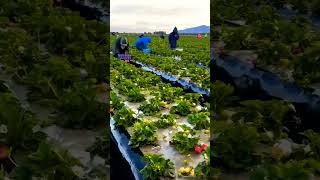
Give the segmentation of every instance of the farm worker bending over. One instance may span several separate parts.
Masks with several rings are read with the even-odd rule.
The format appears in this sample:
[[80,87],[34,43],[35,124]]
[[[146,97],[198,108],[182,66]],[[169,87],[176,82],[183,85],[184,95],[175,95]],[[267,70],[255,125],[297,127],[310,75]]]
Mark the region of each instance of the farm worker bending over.
[[142,36],[144,37],[140,37],[134,44],[136,48],[140,51],[143,51],[145,53],[149,53],[150,51],[151,50],[147,48],[149,47],[147,47],[150,42],[151,44],[151,39],[150,37],[146,37]]
[[173,32],[170,33],[168,37],[169,39],[170,47],[171,49],[175,49],[177,46],[177,41],[179,38],[179,36],[177,28],[175,27],[173,31]]
[[129,51],[129,44],[127,38],[123,37],[118,37],[113,45],[112,50],[113,56],[117,58],[118,58],[118,54],[127,54]]

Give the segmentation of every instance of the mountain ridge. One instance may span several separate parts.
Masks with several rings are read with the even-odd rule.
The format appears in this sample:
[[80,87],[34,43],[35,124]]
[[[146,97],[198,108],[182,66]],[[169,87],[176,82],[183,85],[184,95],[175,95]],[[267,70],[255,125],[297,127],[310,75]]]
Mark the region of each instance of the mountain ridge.
[[194,27],[183,29],[184,30],[179,30],[179,33],[196,34],[201,33],[210,33],[210,27],[206,25],[201,25],[199,26]]

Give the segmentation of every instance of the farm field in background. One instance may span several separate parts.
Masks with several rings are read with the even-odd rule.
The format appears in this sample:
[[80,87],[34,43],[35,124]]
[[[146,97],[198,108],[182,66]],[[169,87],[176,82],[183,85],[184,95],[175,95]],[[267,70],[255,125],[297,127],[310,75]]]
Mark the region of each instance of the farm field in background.
[[[140,172],[146,177],[155,178],[169,176],[167,177],[198,176],[203,177],[209,175],[210,168],[209,167],[210,162],[209,155],[210,120],[209,103],[202,102],[202,94],[184,92],[184,89],[162,81],[160,77],[124,61],[117,59],[110,55],[111,81],[111,105],[113,113],[112,118],[117,128],[124,128],[129,132],[131,149],[137,148],[143,153],[145,160],[149,164]],[[120,34],[128,37],[130,48],[129,54],[133,56],[133,60],[141,62],[152,68],[156,69],[162,72],[193,82],[201,87],[209,89],[210,85],[210,79],[209,72],[206,66],[209,64],[209,36],[200,40],[193,36],[181,36],[177,46],[184,51],[169,50],[168,39],[162,39],[158,36],[151,35],[152,40],[149,46],[152,52],[151,54],[144,54],[136,50],[132,45],[139,36],[132,34]],[[111,41],[110,48],[115,39],[115,36],[111,36]],[[161,167],[159,171],[156,171],[157,167]],[[203,66],[199,67],[200,62]]]

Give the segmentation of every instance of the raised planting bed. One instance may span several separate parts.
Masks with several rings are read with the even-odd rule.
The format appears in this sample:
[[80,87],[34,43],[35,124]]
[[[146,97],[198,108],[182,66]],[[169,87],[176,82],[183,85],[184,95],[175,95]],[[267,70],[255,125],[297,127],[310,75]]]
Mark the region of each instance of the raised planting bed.
[[[15,179],[16,172],[21,179],[41,178],[60,179],[67,177],[74,179],[107,179],[107,172],[109,160],[105,153],[108,149],[109,133],[100,134],[99,128],[105,125],[105,114],[107,110],[107,102],[101,98],[105,98],[107,86],[105,82],[108,81],[106,46],[105,41],[107,33],[107,27],[105,23],[93,20],[88,20],[80,16],[84,13],[53,5],[51,1],[45,0],[27,0],[25,1],[2,1],[0,16],[0,50],[1,72],[3,69],[1,76],[12,88],[21,104],[17,104],[14,100],[10,98],[14,103],[4,103],[11,95],[4,95],[1,100],[2,105],[5,110],[1,110],[1,124],[7,126],[8,133],[2,134],[5,146],[12,151],[19,166],[11,173],[7,175]],[[9,141],[4,139],[13,138]]]
[[[319,71],[318,67],[319,63],[317,55],[320,49],[319,42],[319,27],[312,27],[309,21],[305,17],[299,16],[295,16],[289,20],[284,20],[278,12],[276,7],[261,3],[258,9],[253,2],[248,2],[248,13],[241,10],[240,17],[236,16],[233,17],[231,12],[236,10],[231,8],[225,10],[217,9],[216,16],[221,16],[230,19],[245,19],[247,25],[238,27],[230,27],[227,25],[222,26],[219,31],[214,31],[216,37],[213,42],[213,51],[218,55],[227,55],[234,56],[251,65],[271,72],[278,76],[285,81],[297,83],[302,87],[318,90],[318,84],[320,80]],[[238,8],[247,4],[238,2],[231,1],[230,5],[232,4]],[[214,3],[219,4],[220,1]]]
[[[211,124],[211,137],[213,137],[212,147],[213,151],[211,158],[214,170],[220,179],[261,179],[265,178],[272,179],[278,179],[285,178],[294,179],[299,176],[299,179],[315,179],[319,178],[319,166],[320,164],[319,153],[315,147],[320,137],[319,132],[314,131],[309,128],[302,127],[299,120],[290,115],[295,112],[294,106],[290,103],[285,101],[273,99],[265,100],[258,100],[254,99],[246,100],[240,100],[233,97],[234,89],[231,85],[226,85],[220,81],[216,81],[212,90],[212,110],[215,115]],[[294,131],[296,136],[292,135]]]
[[[216,74],[217,78],[232,84],[237,88],[237,92],[244,96],[262,99],[275,98],[285,100],[293,103],[307,127],[311,127],[315,129],[319,128],[318,118],[320,111],[320,95],[319,90],[320,74],[318,53],[320,49],[319,42],[319,28],[312,27],[308,20],[300,16],[296,16],[289,20],[283,20],[278,12],[278,5],[265,3],[257,4],[249,1],[243,2],[231,1],[228,6],[220,1],[216,1],[217,5],[215,11],[215,16],[220,16],[226,19],[244,19],[247,25],[236,27],[222,26],[219,31],[215,31],[216,35],[213,44],[213,49],[215,62],[217,70]],[[239,17],[231,14],[237,9],[242,12]],[[242,11],[241,6],[246,6],[247,12]],[[223,11],[222,7],[227,7]]]
[[[204,165],[209,163],[204,150],[208,148],[209,140],[209,117],[208,106],[201,106],[199,99],[202,95],[193,93],[185,93],[182,88],[174,87],[169,84],[161,82],[161,78],[151,73],[111,57],[111,82],[113,91],[111,93],[111,103],[114,114],[112,117],[115,122],[115,127],[121,128],[125,128],[129,135],[130,139],[129,146],[134,149],[139,149],[142,153],[147,166],[139,170],[145,178],[158,178],[163,176],[174,177],[178,178],[184,176],[202,176],[209,172],[202,171]],[[163,167],[166,167],[157,172],[155,170],[157,164]],[[151,163],[152,160],[155,164]]]

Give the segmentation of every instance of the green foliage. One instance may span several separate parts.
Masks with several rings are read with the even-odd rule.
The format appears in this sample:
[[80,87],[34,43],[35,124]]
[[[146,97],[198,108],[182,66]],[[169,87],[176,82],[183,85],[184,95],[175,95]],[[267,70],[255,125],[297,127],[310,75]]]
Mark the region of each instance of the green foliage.
[[170,114],[164,114],[163,116],[162,114],[159,120],[155,122],[156,127],[161,128],[166,128],[172,126],[176,124],[176,117],[174,115]]
[[115,115],[113,117],[116,126],[130,127],[131,126],[137,121],[137,119],[133,117],[134,112],[133,111],[129,109],[124,106],[120,109],[121,110],[116,111]]
[[188,115],[188,122],[191,124],[195,125],[194,129],[195,128],[197,130],[208,129],[210,126],[210,118],[209,120],[210,113],[208,112],[199,112],[201,113],[192,114]]
[[308,86],[308,85],[319,81],[320,79],[320,73],[319,69],[320,61],[319,52],[320,54],[320,46],[318,45],[317,45],[313,47],[302,56],[298,58],[298,59],[295,64],[295,69],[294,74],[293,74],[296,81],[303,86]]
[[170,142],[171,145],[175,145],[173,146],[181,153],[185,153],[183,154],[190,153],[198,143],[199,139],[196,135],[195,137],[195,133],[192,129],[185,125],[182,125],[178,127],[182,128],[180,129],[182,130],[176,133],[175,133]]
[[130,139],[129,145],[130,145],[135,148],[146,145],[152,145],[156,144],[158,137],[157,139],[157,135],[156,131],[157,129],[153,122],[146,120],[144,121],[135,123],[133,129],[133,134]]
[[312,130],[308,130],[304,132],[305,136],[309,139],[311,148],[312,155],[315,159],[320,160],[320,137],[319,133],[313,132]]
[[60,99],[61,104],[60,104],[59,108],[62,112],[63,116],[61,118],[58,122],[58,124],[62,124],[63,126],[70,127],[75,127],[88,128],[96,126],[103,123],[106,119],[105,117],[107,110],[107,105],[96,100],[97,90],[93,88],[92,84],[87,83],[83,82],[75,85],[71,88],[65,89],[63,95]]
[[233,29],[223,28],[222,31],[222,39],[225,44],[225,48],[231,50],[245,50],[251,48],[252,48],[252,44],[254,43],[252,37],[251,39],[252,34],[250,31],[250,29],[243,27],[238,27],[240,28]]
[[231,102],[234,99],[230,96],[233,94],[234,90],[234,89],[231,85],[227,85],[220,81],[216,81],[213,85],[212,83],[211,93],[211,97],[210,101],[211,107],[213,112],[218,113],[222,112]]
[[164,155],[146,155],[144,158],[144,160],[148,163],[141,171],[141,172],[146,179],[150,179],[154,180],[159,178],[162,177],[174,177],[174,164],[168,159],[166,159],[162,156]]
[[244,106],[243,107],[239,109],[237,113],[234,114],[232,118],[234,121],[238,121],[242,120],[246,123],[252,123],[258,128],[265,128],[265,129],[273,131],[275,135],[275,137],[279,138],[281,134],[282,131],[283,121],[290,109],[289,103],[281,101],[273,100],[269,101],[249,100],[240,103]]
[[304,167],[303,163],[296,161],[288,161],[287,163],[283,164],[276,165],[268,164],[260,166],[258,166],[252,174],[251,177],[252,180],[259,179],[280,179],[288,179],[305,180],[310,178],[310,173]]
[[172,107],[170,111],[170,113],[177,114],[184,116],[186,116],[191,113],[191,104],[190,102],[185,100],[180,100],[182,101],[177,101],[177,105]]
[[205,159],[206,160],[201,162],[196,166],[195,171],[195,175],[198,177],[211,177],[211,172],[212,168],[210,164],[210,147],[207,147],[205,151],[202,152],[203,155]]
[[273,65],[278,64],[280,64],[280,59],[285,58],[291,58],[292,54],[291,55],[291,50],[289,46],[280,42],[276,42],[265,42],[260,44],[261,49],[258,54],[259,60],[263,65],[264,63],[268,65],[273,64]]
[[73,83],[80,80],[80,74],[78,70],[73,69],[71,65],[65,59],[61,58],[51,58],[46,65],[35,64],[32,72],[26,76],[26,83],[31,86],[33,91],[29,94],[32,100],[39,100],[45,98],[53,99],[57,99],[63,94],[63,89],[71,87]]
[[112,105],[112,108],[116,110],[120,110],[124,105],[124,104],[121,100],[116,94],[114,91],[111,91],[110,94],[110,105]]
[[139,110],[143,112],[145,114],[143,115],[151,116],[149,115],[154,115],[159,112],[161,111],[165,104],[165,102],[161,102],[160,99],[161,98],[156,97],[149,100],[150,101],[145,101],[139,108]]
[[36,152],[32,153],[22,165],[18,167],[14,174],[15,179],[26,179],[28,180],[33,178],[31,177],[36,177],[43,178],[51,180],[58,179],[64,179],[67,177],[70,179],[79,179],[78,175],[73,172],[72,167],[75,165],[79,165],[79,162],[69,155],[68,151],[59,151],[55,149],[47,143],[41,143],[38,148]]
[[165,85],[161,86],[157,92],[157,94],[158,92],[161,98],[161,100],[166,101],[169,103],[173,102],[176,98],[180,96],[183,91],[183,89],[175,87],[172,87],[168,85]]
[[117,88],[120,90],[118,91],[128,97],[128,101],[131,102],[140,102],[144,100],[145,100],[144,96],[141,94],[139,88],[131,81],[126,79],[122,79],[117,86]]
[[259,135],[258,134],[256,128],[245,125],[232,125],[223,129],[216,130],[217,134],[214,141],[213,146],[214,152],[212,156],[220,160],[222,164],[229,168],[234,169],[248,169],[257,163],[259,159],[255,153],[256,147],[257,149]]
[[19,102],[15,96],[9,92],[0,92],[0,124],[6,126],[7,132],[1,133],[0,138],[1,142],[6,144],[6,145],[11,147],[15,150],[20,148],[30,150],[34,150],[39,142],[44,139],[44,135],[41,133],[33,133],[33,127],[37,124],[37,120],[32,113],[22,108]]

